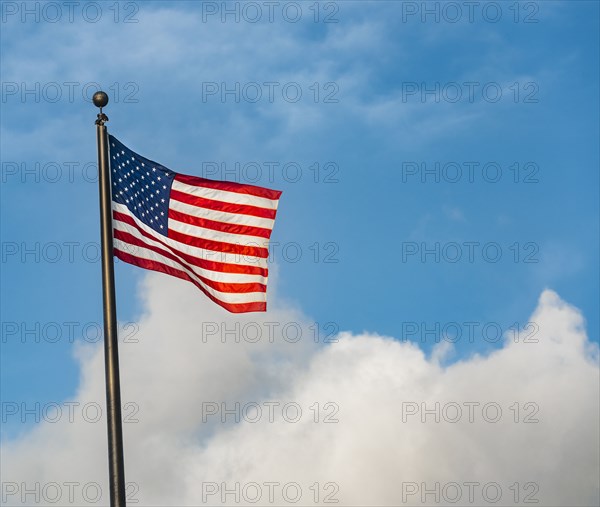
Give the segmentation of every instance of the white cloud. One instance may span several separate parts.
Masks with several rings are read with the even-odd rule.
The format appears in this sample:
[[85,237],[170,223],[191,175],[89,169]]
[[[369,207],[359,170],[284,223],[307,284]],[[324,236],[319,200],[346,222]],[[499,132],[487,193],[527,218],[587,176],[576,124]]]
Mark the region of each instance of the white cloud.
[[[139,322],[138,344],[121,344],[122,402],[136,402],[138,423],[125,425],[127,479],[140,487],[128,490],[143,505],[202,505],[202,493],[223,485],[232,490],[239,484],[240,503],[253,499],[260,485],[263,497],[257,504],[287,505],[281,487],[288,483],[287,495],[290,500],[301,487],[301,505],[313,505],[316,482],[322,502],[328,492],[343,505],[380,505],[421,504],[420,492],[439,483],[442,504],[459,491],[451,483],[459,483],[463,497],[457,505],[469,504],[467,483],[474,482],[475,505],[486,505],[481,486],[490,499],[502,488],[501,505],[514,505],[515,482],[521,503],[529,492],[542,505],[594,505],[598,503],[598,438],[599,376],[597,347],[591,345],[585,333],[582,314],[551,291],[544,291],[530,320],[539,326],[538,343],[516,343],[508,335],[502,348],[485,357],[475,356],[442,366],[450,350],[437,350],[429,360],[417,346],[377,335],[341,333],[337,344],[315,345],[309,320],[295,309],[273,306],[268,314],[233,317],[203,299],[193,286],[162,275],[148,274],[140,288],[144,310]],[[106,484],[106,439],[104,421],[87,423],[79,416],[73,424],[65,417],[53,424],[45,422],[5,445],[2,454],[3,487],[41,487],[53,481],[63,486],[62,504],[69,504],[65,482]],[[82,376],[74,402],[103,402],[103,354],[101,348],[88,346],[76,350]],[[298,343],[288,343],[277,330],[269,341],[267,323],[300,323],[303,334]],[[230,414],[225,424],[205,411],[225,403],[231,410],[238,401],[245,409],[238,424]],[[440,423],[432,413],[422,422],[421,403],[432,409],[440,402]],[[221,505],[220,493],[206,496],[204,504]],[[274,422],[269,422],[268,401],[281,403],[273,409]],[[296,424],[284,420],[295,418],[294,406],[302,408],[302,415]],[[274,502],[269,502],[267,482],[279,482],[273,486]],[[264,332],[261,341],[250,343],[258,329]],[[9,496],[7,504],[21,503],[18,494]],[[503,411],[498,422],[491,422],[498,406]],[[256,403],[263,411],[257,423],[248,422],[257,416]],[[456,406],[461,407],[462,417],[454,423],[448,421],[457,417]],[[233,330],[240,326],[221,343],[224,329]],[[429,494],[424,505],[435,504],[434,494]],[[85,504],[76,488],[77,505]],[[288,325],[288,340],[297,336]],[[473,407],[473,422],[469,422],[469,406]],[[225,499],[235,505],[234,492]],[[134,410],[130,408],[123,413],[130,418]]]

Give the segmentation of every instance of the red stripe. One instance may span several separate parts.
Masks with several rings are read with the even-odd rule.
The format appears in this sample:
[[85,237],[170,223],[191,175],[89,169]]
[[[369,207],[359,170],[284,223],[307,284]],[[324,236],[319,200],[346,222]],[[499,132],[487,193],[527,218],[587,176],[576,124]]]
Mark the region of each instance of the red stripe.
[[210,240],[189,235],[175,231],[168,230],[168,237],[185,244],[216,252],[236,254],[241,256],[265,258],[268,258],[269,253],[267,248],[256,246],[249,246]]
[[192,176],[177,174],[175,180],[188,185],[208,188],[251,195],[265,198],[273,200],[278,200],[280,197],[282,192],[257,186],[238,183],[236,182],[228,182],[218,181]]
[[170,198],[197,207],[203,208],[235,214],[241,214],[264,218],[274,219],[276,214],[276,210],[268,209],[255,206],[239,204],[234,204],[221,201],[203,198],[175,190],[171,188]]
[[[205,239],[193,236],[170,229],[169,228],[168,237],[182,243],[217,252],[236,254],[247,257],[268,258],[269,254],[268,249],[263,247],[242,245],[216,241]],[[247,258],[245,262],[250,262]]]
[[160,235],[153,236],[138,226],[135,220],[131,216],[113,210],[113,219],[126,223],[136,228],[143,236],[156,241],[165,247],[174,251],[188,262],[203,268],[215,271],[230,273],[236,273],[260,275],[268,277],[268,269],[257,266],[232,264],[208,260],[193,256],[185,253],[179,250],[176,250],[159,239]]
[[273,230],[264,228],[237,224],[215,221],[197,217],[171,209],[169,209],[168,216],[170,219],[196,226],[221,232],[261,237],[269,239]]
[[219,300],[210,294],[197,282],[190,277],[187,273],[171,267],[157,261],[139,258],[133,255],[114,249],[114,255],[118,258],[123,261],[142,268],[156,271],[168,274],[191,282],[199,288],[207,297],[220,306],[233,313],[262,312],[266,311],[266,302],[239,303],[237,304],[231,303],[226,303]]
[[239,293],[266,292],[266,285],[257,282],[229,283],[214,281],[207,278],[195,272],[191,266],[184,263],[175,255],[171,252],[162,249],[153,245],[150,245],[130,234],[124,231],[114,230],[114,237],[132,245],[150,250],[166,257],[179,264],[192,270],[205,285],[221,292],[230,293]]

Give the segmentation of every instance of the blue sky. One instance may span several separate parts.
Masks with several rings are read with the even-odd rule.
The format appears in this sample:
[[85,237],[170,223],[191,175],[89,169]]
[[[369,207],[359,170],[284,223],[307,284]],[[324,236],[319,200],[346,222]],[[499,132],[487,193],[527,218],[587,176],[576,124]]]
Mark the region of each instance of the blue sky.
[[[64,11],[56,24],[11,13],[4,3],[1,29],[2,85],[2,326],[41,326],[75,322],[78,341],[84,324],[101,321],[100,264],[85,259],[94,256],[99,235],[97,185],[85,179],[81,168],[96,159],[93,105],[81,95],[98,83],[110,94],[108,130],[133,150],[176,171],[203,176],[213,161],[232,169],[229,178],[244,181],[235,164],[259,163],[263,176],[253,183],[284,190],[272,241],[285,246],[292,257],[300,246],[303,257],[292,263],[275,246],[271,296],[294,306],[322,325],[332,321],[340,331],[369,332],[401,339],[408,323],[496,323],[505,331],[514,323],[526,323],[542,290],[550,288],[584,313],[590,340],[598,342],[598,214],[598,109],[598,2],[540,2],[532,15],[522,2],[519,23],[507,3],[501,3],[503,18],[494,24],[477,12],[471,24],[464,13],[458,23],[403,15],[400,2],[336,2],[336,12],[323,10],[318,24],[308,2],[301,2],[302,18],[294,24],[276,10],[274,22],[203,16],[200,2],[154,2],[120,3],[119,23],[105,2],[100,20],[91,24],[78,9],[71,23]],[[2,341],[2,399],[30,403],[67,399],[75,393],[80,373],[69,340],[41,344],[12,331]],[[146,274],[140,269],[116,263],[118,314],[121,322],[135,321],[143,310],[137,286]],[[439,182],[407,172],[414,162],[435,170],[435,163],[476,166],[473,183],[465,174],[454,183],[441,173]],[[461,245],[463,259],[455,263],[414,254],[402,259],[408,245]],[[456,344],[458,359],[496,348],[478,335],[473,344],[463,339]],[[207,94],[213,85],[262,92],[261,100]],[[485,260],[481,245],[500,245],[503,257],[496,263]],[[486,181],[480,168],[491,163],[503,171],[497,182]],[[282,168],[291,162],[303,170],[298,182],[289,181]],[[284,98],[280,90],[290,83],[303,94],[297,102]],[[23,245],[45,252],[37,262],[32,253],[22,261]],[[473,263],[465,260],[467,242],[476,242]],[[57,163],[63,172],[56,182],[49,164]],[[278,83],[271,102],[265,82]],[[73,262],[68,260],[68,242],[75,242]],[[62,258],[50,263],[55,243]],[[68,176],[67,163],[75,164],[73,182]],[[422,96],[422,88],[436,89],[441,93]],[[472,101],[466,83],[475,83]],[[274,162],[273,178],[264,168]],[[337,23],[321,22],[330,13]],[[136,23],[122,22],[128,13]],[[23,429],[8,426],[9,435]]]

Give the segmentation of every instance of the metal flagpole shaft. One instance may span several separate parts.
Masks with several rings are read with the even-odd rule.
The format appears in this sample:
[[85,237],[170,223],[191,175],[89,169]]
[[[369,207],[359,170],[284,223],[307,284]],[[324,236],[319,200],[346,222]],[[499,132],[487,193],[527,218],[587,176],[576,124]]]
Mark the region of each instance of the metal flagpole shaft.
[[103,292],[105,369],[108,437],[110,501],[110,507],[126,507],[125,493],[124,463],[120,390],[119,365],[113,255],[113,242],[111,193],[107,128],[104,124],[109,118],[102,112],[102,108],[108,104],[108,96],[103,92],[97,92],[93,97],[93,103],[101,109],[96,121],[98,159],[101,230],[102,271],[102,282]]

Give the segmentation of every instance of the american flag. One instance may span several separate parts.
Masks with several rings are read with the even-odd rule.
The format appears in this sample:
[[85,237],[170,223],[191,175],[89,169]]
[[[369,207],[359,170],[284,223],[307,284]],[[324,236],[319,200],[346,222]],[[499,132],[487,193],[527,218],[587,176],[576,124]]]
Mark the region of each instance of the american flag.
[[190,281],[216,303],[232,313],[266,311],[266,303],[268,243],[272,231],[281,192],[256,186],[230,182],[216,181],[177,173],[130,150],[114,137],[109,135],[110,166],[111,172],[114,246],[114,255],[123,261],[147,269],[158,271]]

